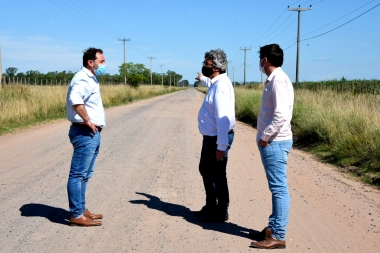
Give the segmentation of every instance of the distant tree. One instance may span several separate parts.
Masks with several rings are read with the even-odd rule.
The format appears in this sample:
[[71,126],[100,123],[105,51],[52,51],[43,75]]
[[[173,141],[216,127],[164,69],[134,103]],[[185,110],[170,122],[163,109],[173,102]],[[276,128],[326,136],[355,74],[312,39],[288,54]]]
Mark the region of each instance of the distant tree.
[[18,69],[14,67],[10,67],[6,69],[6,73],[8,77],[14,77],[16,74],[18,70]]
[[131,86],[136,87],[140,84],[146,82],[151,79],[150,78],[150,71],[142,64],[135,64],[131,62],[125,64],[123,63],[120,67],[119,65],[119,70],[120,76],[124,77],[125,70],[127,71],[126,75],[127,79],[127,81]]
[[188,87],[189,85],[189,84],[188,80],[184,80],[180,81],[180,86],[183,87]]
[[194,87],[199,87],[201,83],[200,81],[195,81],[194,83]]

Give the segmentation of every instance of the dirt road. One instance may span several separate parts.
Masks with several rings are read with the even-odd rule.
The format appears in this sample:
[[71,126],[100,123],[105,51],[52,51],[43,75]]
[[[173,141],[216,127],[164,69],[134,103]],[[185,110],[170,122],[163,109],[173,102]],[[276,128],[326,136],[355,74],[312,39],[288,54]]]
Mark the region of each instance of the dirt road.
[[[266,225],[271,208],[270,195],[255,140],[255,129],[237,122],[235,140],[229,155],[228,176],[230,191],[230,220],[222,224],[201,223],[190,211],[200,209],[204,203],[204,190],[198,166],[202,138],[197,129],[197,114],[203,99],[204,95],[192,89],[106,110],[107,126],[102,133],[102,142],[94,176],[90,181],[87,194],[89,210],[104,213],[103,226],[86,228],[68,226],[69,215],[66,188],[72,150],[67,136],[69,125],[67,121],[46,125],[0,138],[0,216],[0,252],[256,252],[261,250],[249,248],[250,242],[246,235],[253,229],[260,230]],[[330,166],[318,162],[303,152],[291,150],[288,173],[291,197],[291,212],[287,238],[287,248],[278,252],[380,252],[380,196],[378,191],[343,177]]]

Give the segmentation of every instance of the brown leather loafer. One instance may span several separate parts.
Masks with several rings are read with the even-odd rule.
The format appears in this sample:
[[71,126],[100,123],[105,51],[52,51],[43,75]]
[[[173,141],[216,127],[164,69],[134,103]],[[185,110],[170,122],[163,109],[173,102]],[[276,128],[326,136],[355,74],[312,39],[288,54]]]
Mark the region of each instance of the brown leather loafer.
[[255,242],[253,241],[250,246],[255,248],[266,249],[281,249],[286,248],[286,242],[284,241],[274,239],[271,232],[268,228],[266,228],[261,232],[265,231],[265,239],[260,241]]
[[84,217],[85,216],[89,218],[94,220],[95,219],[102,219],[103,217],[103,215],[101,214],[95,214],[91,213],[87,208],[84,213]]
[[81,226],[85,227],[94,226],[101,226],[102,224],[102,222],[100,221],[95,221],[83,215],[79,218],[75,218],[71,217],[70,220],[70,225],[73,226]]

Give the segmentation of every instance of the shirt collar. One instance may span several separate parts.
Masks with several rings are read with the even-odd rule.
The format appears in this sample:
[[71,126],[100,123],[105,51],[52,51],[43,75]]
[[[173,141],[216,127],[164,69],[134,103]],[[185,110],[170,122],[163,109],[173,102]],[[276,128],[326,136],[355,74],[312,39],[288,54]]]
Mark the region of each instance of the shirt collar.
[[95,76],[92,72],[85,67],[82,66],[82,70],[91,78]]
[[220,74],[215,77],[212,79],[211,78],[211,83],[214,84],[215,83],[221,78],[225,75],[227,74],[225,73],[221,74]]
[[277,72],[281,71],[281,67],[277,67],[270,75],[267,79],[267,82],[265,83],[267,83],[271,82],[273,78],[276,74]]

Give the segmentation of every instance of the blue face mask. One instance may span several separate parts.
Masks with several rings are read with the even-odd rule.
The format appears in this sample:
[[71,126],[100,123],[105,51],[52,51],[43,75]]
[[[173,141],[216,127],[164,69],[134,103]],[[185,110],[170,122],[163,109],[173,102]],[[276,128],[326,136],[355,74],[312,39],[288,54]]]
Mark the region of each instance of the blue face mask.
[[102,75],[104,74],[106,69],[106,65],[102,65],[98,64],[98,68],[94,70],[95,74],[98,76]]

